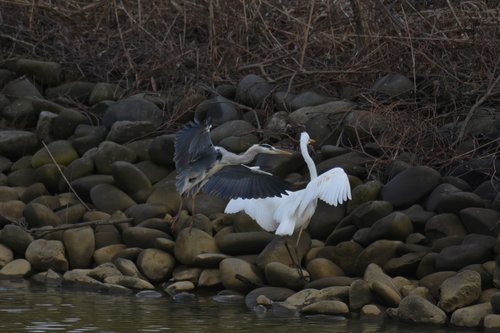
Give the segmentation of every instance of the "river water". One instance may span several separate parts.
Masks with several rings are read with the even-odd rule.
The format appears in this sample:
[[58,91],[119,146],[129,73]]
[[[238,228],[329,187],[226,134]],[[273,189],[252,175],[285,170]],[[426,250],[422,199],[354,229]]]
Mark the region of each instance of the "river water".
[[49,288],[20,281],[0,280],[0,332],[185,332],[207,332],[220,333],[227,332],[292,333],[299,332],[318,333],[327,332],[331,333],[344,332],[368,333],[373,332],[408,333],[469,333],[475,331],[447,328],[400,324],[393,321],[368,321],[356,319],[343,320],[339,318],[323,316],[300,317],[296,316],[277,316],[270,313],[256,313],[246,308],[244,304],[216,303],[210,295],[201,296],[194,299],[174,300],[168,296],[158,297],[139,297],[135,295],[111,295],[60,288]]

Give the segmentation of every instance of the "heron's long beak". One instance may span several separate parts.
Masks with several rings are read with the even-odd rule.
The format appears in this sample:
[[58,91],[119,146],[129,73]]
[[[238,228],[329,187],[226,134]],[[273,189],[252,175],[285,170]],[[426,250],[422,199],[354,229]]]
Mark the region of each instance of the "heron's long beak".
[[284,150],[275,148],[274,152],[277,154],[284,155],[293,155],[293,153],[289,151]]

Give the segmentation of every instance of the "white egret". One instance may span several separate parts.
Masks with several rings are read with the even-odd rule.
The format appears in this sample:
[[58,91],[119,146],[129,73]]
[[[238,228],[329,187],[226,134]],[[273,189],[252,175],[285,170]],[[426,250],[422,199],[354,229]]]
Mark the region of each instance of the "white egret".
[[307,227],[316,209],[318,198],[331,205],[337,206],[351,198],[351,190],[348,177],[344,170],[338,167],[329,170],[318,176],[315,164],[309,154],[307,145],[313,141],[306,132],[302,132],[300,139],[300,149],[304,159],[308,167],[311,179],[305,188],[297,191],[287,191],[287,194],[280,197],[271,197],[260,199],[248,199],[238,198],[230,200],[225,209],[225,213],[236,213],[243,210],[260,225],[264,230],[272,232],[273,230],[278,235],[292,235],[297,228],[300,228],[298,239],[299,239],[303,229]]

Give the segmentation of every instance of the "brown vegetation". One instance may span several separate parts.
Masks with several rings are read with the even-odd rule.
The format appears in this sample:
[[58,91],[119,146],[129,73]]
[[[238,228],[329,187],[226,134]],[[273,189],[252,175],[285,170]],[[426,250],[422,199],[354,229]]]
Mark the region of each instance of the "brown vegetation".
[[[55,61],[63,64],[70,79],[81,79],[117,82],[128,89],[156,91],[179,97],[191,91],[209,91],[221,83],[236,84],[245,74],[255,73],[293,92],[309,89],[331,96],[344,96],[347,87],[354,88],[348,96],[355,99],[370,110],[387,115],[395,130],[378,139],[388,159],[396,157],[401,147],[407,147],[420,157],[416,162],[429,164],[442,168],[452,164],[453,158],[461,160],[482,157],[493,159],[498,152],[498,138],[477,140],[470,149],[460,148],[466,124],[480,108],[500,106],[500,4],[494,0],[455,1],[451,0],[390,1],[330,0],[295,1],[273,0],[115,0],[71,1],[55,0],[0,0],[1,17],[0,56],[3,61],[18,57],[27,57]],[[411,98],[383,102],[370,96],[370,88],[378,77],[393,72],[401,73],[414,80],[414,93]],[[443,125],[465,120],[450,136],[439,135]],[[273,106],[271,100],[261,114],[268,115]]]

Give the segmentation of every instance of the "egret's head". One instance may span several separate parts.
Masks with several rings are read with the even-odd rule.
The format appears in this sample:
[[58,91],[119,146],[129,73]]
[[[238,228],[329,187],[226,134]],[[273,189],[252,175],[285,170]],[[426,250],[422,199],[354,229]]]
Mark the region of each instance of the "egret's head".
[[300,138],[300,143],[303,144],[307,144],[305,145],[311,144],[315,144],[316,142],[315,140],[310,138],[309,134],[306,132],[302,132]]
[[254,148],[258,153],[267,154],[273,154],[288,155],[292,155],[292,153],[288,151],[279,149],[272,146],[264,143],[265,144],[257,144],[253,146],[256,148]]

